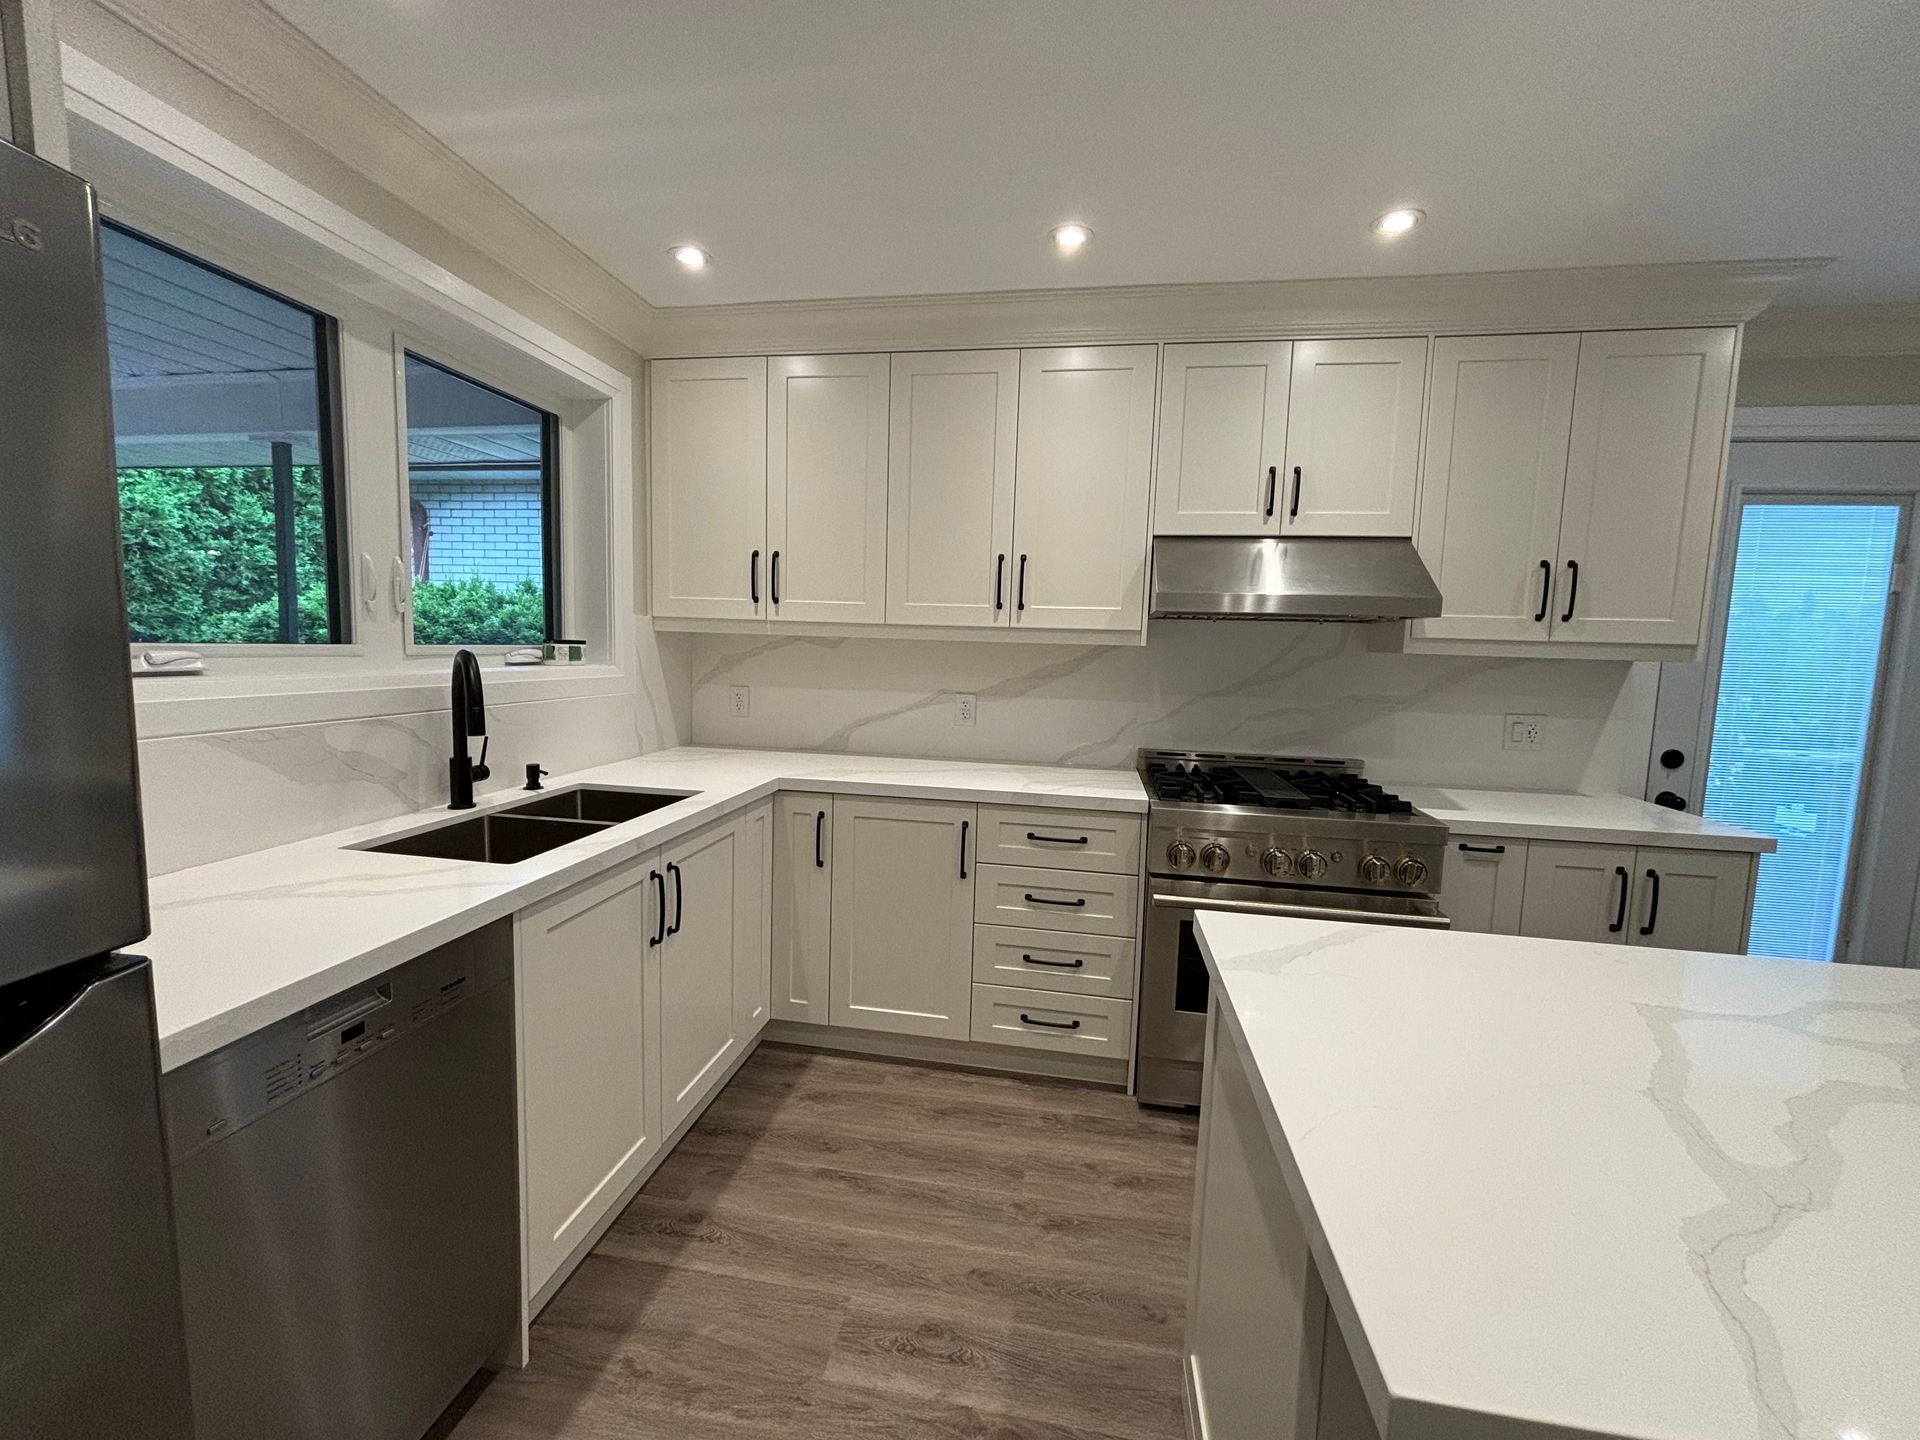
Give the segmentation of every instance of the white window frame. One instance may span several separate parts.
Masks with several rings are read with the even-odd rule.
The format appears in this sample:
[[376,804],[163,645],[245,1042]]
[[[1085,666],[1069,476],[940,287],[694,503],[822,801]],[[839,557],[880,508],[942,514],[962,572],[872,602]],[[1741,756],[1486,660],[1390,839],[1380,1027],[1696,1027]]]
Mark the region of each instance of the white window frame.
[[633,690],[633,377],[488,294],[70,46],[62,46],[75,168],[93,182],[110,217],[334,318],[339,336],[340,600],[349,638],[345,644],[144,646],[135,648],[192,648],[206,657],[203,675],[143,678],[135,686],[137,727],[142,737],[410,713],[444,706],[449,648],[411,645],[405,514],[404,409],[395,374],[407,348],[549,410],[561,419],[557,476],[562,616],[571,635],[586,642],[590,664],[559,667],[506,667],[496,662],[503,647],[481,647],[491,703],[628,693]]

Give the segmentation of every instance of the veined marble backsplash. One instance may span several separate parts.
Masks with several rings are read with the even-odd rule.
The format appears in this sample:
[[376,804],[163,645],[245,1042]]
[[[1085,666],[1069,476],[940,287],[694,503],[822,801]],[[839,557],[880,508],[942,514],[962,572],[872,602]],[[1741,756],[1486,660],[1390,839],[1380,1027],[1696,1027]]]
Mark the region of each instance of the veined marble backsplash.
[[[449,710],[442,706],[426,711],[383,717],[150,738],[140,741],[140,767],[149,874],[157,875],[445,803],[450,730]],[[482,793],[522,785],[525,765],[536,761],[559,774],[682,743],[686,734],[685,681],[660,654],[643,619],[637,644],[636,691],[612,695],[488,705],[490,778],[477,787]]]
[[[1357,756],[1380,782],[1638,794],[1645,778],[1657,665],[1607,661],[1407,655],[1380,649],[1366,626],[1156,621],[1146,647],[1072,647],[993,641],[925,641],[688,635],[663,637],[667,645],[687,651],[693,743],[817,749],[897,755],[1128,766],[1140,745]],[[1503,749],[1505,715],[1544,716],[1544,747],[1536,753]],[[956,724],[956,694],[978,696],[973,726]],[[734,685],[751,686],[748,717],[730,713]]]

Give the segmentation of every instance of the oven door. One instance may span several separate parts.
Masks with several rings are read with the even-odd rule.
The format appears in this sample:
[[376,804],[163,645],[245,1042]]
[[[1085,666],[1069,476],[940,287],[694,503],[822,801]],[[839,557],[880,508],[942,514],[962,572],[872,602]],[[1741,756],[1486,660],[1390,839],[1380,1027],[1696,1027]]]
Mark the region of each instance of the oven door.
[[1200,1100],[1206,1017],[1211,986],[1193,923],[1196,912],[1207,909],[1285,917],[1443,928],[1450,924],[1431,898],[1239,883],[1149,877],[1136,1039],[1136,1097],[1142,1104],[1196,1108]]

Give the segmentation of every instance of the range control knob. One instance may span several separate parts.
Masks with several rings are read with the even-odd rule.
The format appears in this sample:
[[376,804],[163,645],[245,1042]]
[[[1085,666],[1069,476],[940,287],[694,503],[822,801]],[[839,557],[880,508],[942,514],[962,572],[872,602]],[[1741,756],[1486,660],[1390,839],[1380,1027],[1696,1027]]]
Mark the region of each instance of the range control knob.
[[1388,879],[1393,869],[1386,860],[1376,854],[1369,854],[1362,859],[1359,866],[1359,873],[1362,880],[1369,884],[1378,884]]
[[1183,840],[1177,840],[1168,846],[1167,855],[1168,861],[1172,868],[1179,870],[1190,868],[1196,861],[1196,851],[1192,845]]
[[1210,874],[1219,874],[1225,871],[1231,862],[1228,850],[1218,842],[1210,842],[1202,848],[1199,856],[1201,867]]
[[1278,878],[1290,875],[1294,868],[1293,857],[1286,851],[1274,846],[1264,852],[1261,862],[1263,870],[1269,875]]
[[1327,857],[1316,851],[1308,850],[1300,853],[1296,862],[1299,875],[1307,879],[1314,880],[1324,877],[1328,869]]
[[1428,875],[1428,867],[1424,861],[1411,857],[1402,857],[1395,868],[1396,878],[1402,886],[1410,888],[1418,886]]

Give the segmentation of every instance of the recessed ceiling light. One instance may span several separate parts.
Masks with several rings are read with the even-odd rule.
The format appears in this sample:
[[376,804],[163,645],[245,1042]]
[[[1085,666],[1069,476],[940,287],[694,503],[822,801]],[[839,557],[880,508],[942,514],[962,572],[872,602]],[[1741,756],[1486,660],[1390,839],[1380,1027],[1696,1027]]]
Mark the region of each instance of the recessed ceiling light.
[[1417,227],[1425,218],[1424,211],[1416,208],[1404,207],[1390,210],[1379,216],[1372,224],[1373,233],[1383,238],[1397,238],[1405,235]]
[[1092,232],[1087,226],[1077,223],[1068,223],[1055,227],[1050,233],[1050,238],[1057,251],[1063,255],[1074,255],[1085,247],[1092,238]]
[[712,256],[699,246],[691,244],[684,244],[673,247],[670,252],[674,260],[686,270],[697,272],[708,268],[712,262]]

